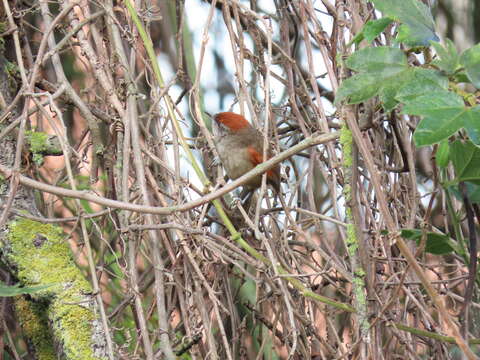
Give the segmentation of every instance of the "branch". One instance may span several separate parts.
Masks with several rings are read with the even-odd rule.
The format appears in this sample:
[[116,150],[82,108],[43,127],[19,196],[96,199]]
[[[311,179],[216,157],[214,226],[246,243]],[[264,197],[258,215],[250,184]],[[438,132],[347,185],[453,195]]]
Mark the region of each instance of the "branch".
[[[77,191],[47,184],[32,179],[23,175],[18,175],[20,184],[38,190],[56,195],[89,201],[103,206],[135,212],[162,215],[169,215],[178,212],[185,212],[200,206],[216,199],[243,185],[253,178],[262,174],[277,164],[310,147],[336,140],[339,136],[339,132],[334,132],[329,134],[325,134],[309,137],[296,145],[282,152],[261,164],[256,167],[241,177],[229,183],[225,186],[198,199],[181,205],[166,207],[160,207],[140,205],[110,199],[96,195],[89,191]],[[0,164],[0,172],[7,178],[11,177],[14,171],[10,168]]]

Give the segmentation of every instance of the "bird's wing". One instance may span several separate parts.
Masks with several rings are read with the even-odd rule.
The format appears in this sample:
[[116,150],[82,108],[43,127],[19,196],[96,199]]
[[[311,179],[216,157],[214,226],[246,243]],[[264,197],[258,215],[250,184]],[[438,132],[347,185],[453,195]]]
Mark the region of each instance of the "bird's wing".
[[251,161],[255,166],[263,162],[263,154],[259,152],[252,146],[248,146],[247,149],[249,156]]
[[[252,146],[248,146],[247,149],[251,162],[256,166],[260,164],[264,161],[263,154],[258,151]],[[278,168],[277,166],[267,170],[267,175],[269,175],[272,179],[276,179],[278,176],[277,171],[278,173]]]

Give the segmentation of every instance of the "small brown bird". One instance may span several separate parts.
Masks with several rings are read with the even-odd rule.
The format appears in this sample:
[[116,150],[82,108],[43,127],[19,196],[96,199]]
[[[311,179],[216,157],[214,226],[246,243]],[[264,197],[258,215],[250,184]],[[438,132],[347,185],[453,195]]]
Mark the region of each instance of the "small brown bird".
[[[236,179],[243,175],[264,161],[263,153],[264,143],[264,139],[261,133],[257,129],[253,128],[250,124],[242,115],[231,112],[221,112],[213,116],[213,131],[215,143],[220,159],[229,178]],[[278,165],[267,171],[267,183],[273,186],[277,192],[280,188],[280,171]],[[251,191],[261,186],[262,175],[255,177],[245,184],[246,188]],[[273,156],[269,148],[267,151],[267,160]]]

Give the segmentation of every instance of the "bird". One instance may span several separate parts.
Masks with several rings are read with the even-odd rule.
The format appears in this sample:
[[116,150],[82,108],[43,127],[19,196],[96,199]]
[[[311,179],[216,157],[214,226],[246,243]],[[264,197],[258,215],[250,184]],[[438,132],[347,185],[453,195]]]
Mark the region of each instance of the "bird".
[[[273,156],[271,149],[267,147],[266,160],[264,157],[264,138],[261,132],[255,128],[248,122],[244,116],[233,112],[221,112],[214,115],[212,125],[215,145],[221,162],[228,177],[233,180],[240,177],[255,167]],[[280,167],[277,165],[266,171],[267,177],[267,184],[271,185],[276,192],[280,191]],[[241,198],[261,186],[262,180],[262,174],[249,180],[244,186],[242,193]]]

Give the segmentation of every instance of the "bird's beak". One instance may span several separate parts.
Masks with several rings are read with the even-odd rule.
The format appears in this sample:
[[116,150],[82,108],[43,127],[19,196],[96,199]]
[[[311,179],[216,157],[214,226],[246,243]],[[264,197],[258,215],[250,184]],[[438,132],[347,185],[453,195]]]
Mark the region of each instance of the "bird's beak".
[[212,118],[212,116],[209,112],[205,111],[204,112],[208,117]]

